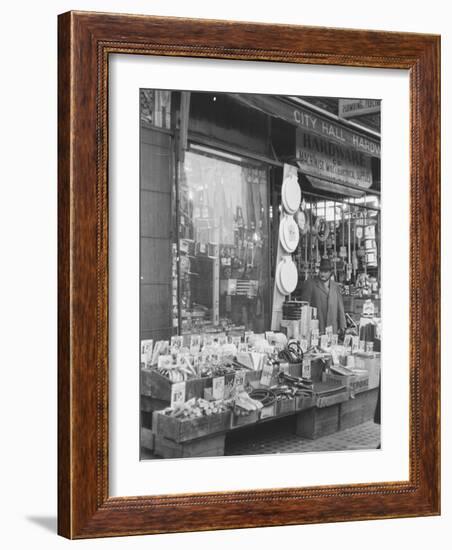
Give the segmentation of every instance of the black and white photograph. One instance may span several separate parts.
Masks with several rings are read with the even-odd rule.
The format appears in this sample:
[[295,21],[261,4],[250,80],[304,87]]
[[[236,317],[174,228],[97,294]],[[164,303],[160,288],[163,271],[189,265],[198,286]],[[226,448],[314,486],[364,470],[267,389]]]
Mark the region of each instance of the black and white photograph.
[[140,89],[140,334],[136,336],[140,351],[140,460],[155,459],[380,449],[381,349],[381,101],[377,98],[345,98]]

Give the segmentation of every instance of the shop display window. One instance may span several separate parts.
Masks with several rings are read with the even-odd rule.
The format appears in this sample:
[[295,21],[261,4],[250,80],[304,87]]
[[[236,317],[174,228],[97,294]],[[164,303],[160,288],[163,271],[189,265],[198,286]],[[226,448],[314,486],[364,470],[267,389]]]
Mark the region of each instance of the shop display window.
[[269,312],[269,234],[268,173],[265,164],[253,164],[242,158],[194,147],[185,153],[184,161],[180,166],[175,193],[177,238],[173,245],[173,271],[176,275],[173,291],[173,322],[182,334],[211,331],[216,332],[239,330],[250,330],[262,333],[268,324]]

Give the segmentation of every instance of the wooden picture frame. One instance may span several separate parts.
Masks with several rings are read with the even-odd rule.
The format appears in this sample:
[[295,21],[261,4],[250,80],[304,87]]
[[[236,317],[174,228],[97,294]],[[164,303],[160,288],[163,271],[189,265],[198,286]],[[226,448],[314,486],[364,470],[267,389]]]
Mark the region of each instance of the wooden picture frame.
[[[435,35],[356,30],[80,12],[70,12],[59,16],[58,135],[58,291],[59,295],[58,336],[58,533],[69,538],[80,538],[221,529],[435,515],[440,513],[440,114],[440,37]],[[410,432],[409,481],[218,493],[110,498],[108,488],[108,177],[108,75],[110,53],[251,60],[360,67],[408,69],[410,76],[410,179]]]

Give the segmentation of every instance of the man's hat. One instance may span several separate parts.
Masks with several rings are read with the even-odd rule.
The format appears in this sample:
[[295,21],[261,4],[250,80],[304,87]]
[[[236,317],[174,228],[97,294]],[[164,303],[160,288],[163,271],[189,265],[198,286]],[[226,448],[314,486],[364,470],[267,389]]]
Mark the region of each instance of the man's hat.
[[332,270],[332,266],[329,258],[321,258],[319,269],[321,271],[330,271]]

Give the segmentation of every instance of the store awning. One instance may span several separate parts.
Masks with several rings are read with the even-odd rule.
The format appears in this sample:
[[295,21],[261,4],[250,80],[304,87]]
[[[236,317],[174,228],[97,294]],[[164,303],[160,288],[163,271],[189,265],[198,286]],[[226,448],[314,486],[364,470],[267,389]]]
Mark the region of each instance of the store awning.
[[334,118],[319,113],[315,110],[311,110],[301,105],[292,103],[283,99],[268,95],[240,94],[230,94],[230,96],[243,104],[261,111],[269,115],[282,119],[298,128],[327,139],[343,146],[347,146],[367,155],[380,158],[381,152],[380,141],[368,135],[361,133],[346,125],[339,122]]

